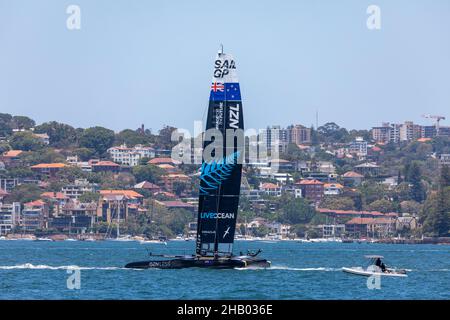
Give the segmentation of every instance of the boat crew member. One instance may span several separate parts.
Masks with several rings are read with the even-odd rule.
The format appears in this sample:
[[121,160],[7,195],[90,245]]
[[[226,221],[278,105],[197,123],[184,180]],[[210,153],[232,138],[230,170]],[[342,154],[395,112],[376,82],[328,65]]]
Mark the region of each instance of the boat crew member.
[[383,273],[386,271],[386,267],[384,263],[382,262],[380,258],[377,258],[375,264],[376,266],[380,268]]

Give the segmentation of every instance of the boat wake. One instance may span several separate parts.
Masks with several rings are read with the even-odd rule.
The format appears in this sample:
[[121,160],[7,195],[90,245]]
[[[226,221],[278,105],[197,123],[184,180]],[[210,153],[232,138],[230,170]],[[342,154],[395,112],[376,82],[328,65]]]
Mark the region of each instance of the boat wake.
[[11,266],[0,266],[0,270],[18,270],[22,269],[41,270],[72,270],[76,269],[81,270],[119,270],[124,269],[126,268],[118,267],[82,267],[74,265],[61,266],[39,265],[34,265],[30,263],[26,263],[24,264],[17,265]]
[[[296,271],[302,271],[306,272],[311,271],[333,272],[334,271],[341,271],[341,269],[339,268],[316,267],[314,268],[301,268],[282,266],[272,266],[269,268],[265,268],[267,269],[262,268],[260,269],[269,270],[277,270]],[[249,268],[236,268],[236,270],[253,270],[255,269]]]

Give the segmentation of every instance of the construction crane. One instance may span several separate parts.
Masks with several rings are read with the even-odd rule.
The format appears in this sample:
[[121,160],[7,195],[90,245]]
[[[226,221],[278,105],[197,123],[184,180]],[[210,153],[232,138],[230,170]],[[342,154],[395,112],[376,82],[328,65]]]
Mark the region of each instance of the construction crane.
[[424,118],[431,119],[435,119],[436,121],[435,125],[436,129],[436,133],[437,137],[439,135],[439,131],[440,121],[447,119],[444,116],[434,115],[425,114],[421,116]]

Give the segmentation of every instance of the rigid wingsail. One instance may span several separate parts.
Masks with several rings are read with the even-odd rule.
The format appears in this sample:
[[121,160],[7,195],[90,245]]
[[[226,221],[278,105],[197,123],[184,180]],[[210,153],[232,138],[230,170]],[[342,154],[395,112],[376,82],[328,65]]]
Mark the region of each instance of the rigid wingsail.
[[244,123],[240,87],[237,75],[235,60],[232,55],[224,53],[222,49],[216,57],[210,91],[210,97],[203,146],[203,158],[201,170],[199,190],[199,204],[197,224],[196,252],[192,255],[175,256],[163,255],[155,255],[151,257],[161,257],[165,260],[154,260],[135,262],[126,265],[127,268],[157,268],[170,269],[194,267],[221,268],[270,267],[270,262],[264,259],[259,258],[257,253],[237,256],[232,253],[238,210],[240,190],[242,166],[244,155]]

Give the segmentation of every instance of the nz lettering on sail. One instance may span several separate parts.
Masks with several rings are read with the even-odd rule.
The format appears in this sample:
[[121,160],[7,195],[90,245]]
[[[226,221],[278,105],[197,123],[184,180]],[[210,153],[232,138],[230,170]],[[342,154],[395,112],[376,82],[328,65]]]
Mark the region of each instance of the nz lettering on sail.
[[240,106],[241,105],[237,104],[234,106],[230,106],[229,111],[229,125],[230,127],[235,129],[239,129],[239,114]]
[[204,219],[234,219],[235,215],[234,213],[222,213],[208,212],[204,212],[202,213],[201,214],[201,218]]

